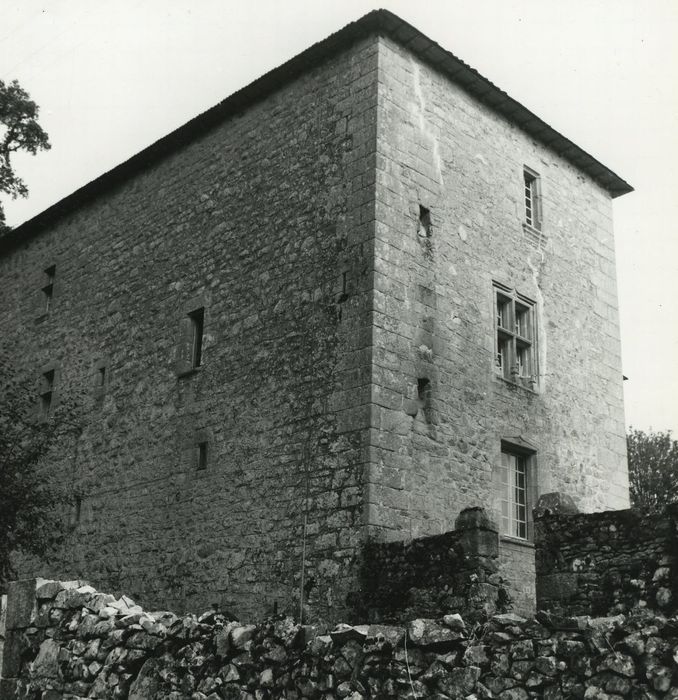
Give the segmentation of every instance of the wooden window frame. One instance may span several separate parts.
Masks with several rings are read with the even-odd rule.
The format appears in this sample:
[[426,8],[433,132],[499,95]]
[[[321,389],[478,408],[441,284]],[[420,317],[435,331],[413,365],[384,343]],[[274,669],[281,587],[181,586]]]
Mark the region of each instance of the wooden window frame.
[[497,282],[493,282],[494,351],[494,370],[496,375],[509,382],[536,391],[538,383],[537,348],[537,326],[536,303],[527,297]]
[[523,189],[525,220],[525,225],[536,231],[541,231],[542,223],[541,178],[537,172],[526,166],[523,167]]
[[199,372],[204,365],[204,336],[207,304],[202,299],[195,299],[184,306],[185,311],[179,321],[176,355],[175,370],[177,377],[187,377]]
[[531,542],[533,538],[533,523],[532,510],[537,497],[537,480],[536,451],[522,442],[518,444],[502,438],[496,484],[498,491],[499,510],[498,514],[499,528],[502,537],[523,542]]

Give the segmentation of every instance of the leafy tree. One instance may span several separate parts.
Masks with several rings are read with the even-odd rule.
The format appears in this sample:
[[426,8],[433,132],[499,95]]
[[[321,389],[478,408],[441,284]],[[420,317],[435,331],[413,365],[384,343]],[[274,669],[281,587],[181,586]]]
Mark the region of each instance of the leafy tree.
[[671,431],[646,433],[632,428],[627,436],[627,443],[631,502],[633,506],[655,511],[661,510],[666,504],[678,500],[678,441],[671,439]]
[[62,399],[51,411],[39,411],[36,399],[36,390],[27,383],[12,379],[8,363],[0,354],[0,377],[4,386],[0,399],[0,586],[14,575],[10,555],[17,551],[40,556],[46,554],[59,543],[65,532],[66,508],[75,496],[71,488],[59,483],[49,468],[55,453],[74,449],[72,444],[82,430],[75,418],[74,401]]
[[[30,98],[29,94],[15,80],[7,84],[0,79],[0,193],[8,194],[13,198],[19,196],[26,197],[28,193],[26,185],[14,172],[10,159],[14,152],[25,151],[35,155],[39,149],[48,150],[50,146],[47,134],[37,122],[39,108]],[[4,211],[0,203],[0,234],[6,228]]]

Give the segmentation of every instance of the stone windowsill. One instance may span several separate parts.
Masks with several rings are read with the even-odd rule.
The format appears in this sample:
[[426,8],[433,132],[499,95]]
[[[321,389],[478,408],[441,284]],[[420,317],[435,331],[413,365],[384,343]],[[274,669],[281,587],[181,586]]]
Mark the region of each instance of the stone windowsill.
[[187,369],[181,371],[177,371],[176,375],[178,379],[182,379],[191,377],[196,375],[200,373],[202,369],[203,365],[200,365],[196,367],[191,367]]
[[520,548],[524,548],[534,550],[535,546],[533,542],[519,538],[513,537],[506,535],[500,535],[500,545],[505,545],[514,546]]
[[508,385],[511,387],[514,387],[522,389],[532,394],[539,394],[538,383],[539,382],[535,383],[534,388],[521,381],[514,381],[502,375],[495,371],[494,376],[496,380]]

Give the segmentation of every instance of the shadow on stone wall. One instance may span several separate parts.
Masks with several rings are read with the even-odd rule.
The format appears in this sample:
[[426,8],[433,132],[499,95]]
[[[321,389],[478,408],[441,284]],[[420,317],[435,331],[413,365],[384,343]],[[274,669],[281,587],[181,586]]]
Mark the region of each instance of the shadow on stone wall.
[[360,574],[361,592],[353,598],[355,618],[375,622],[400,622],[417,617],[437,617],[451,613],[462,613],[468,621],[484,620],[498,612],[505,612],[510,605],[510,599],[499,570],[499,539],[496,527],[482,508],[469,508],[462,511],[455,522],[455,530],[439,535],[416,539],[408,542],[368,543],[364,549]]
[[578,514],[570,500],[557,494],[550,494],[541,500],[535,513],[536,579],[538,609],[573,615],[600,615],[625,613],[637,607],[653,609],[670,616],[678,610],[678,502],[667,506],[663,512],[654,514],[632,509]]

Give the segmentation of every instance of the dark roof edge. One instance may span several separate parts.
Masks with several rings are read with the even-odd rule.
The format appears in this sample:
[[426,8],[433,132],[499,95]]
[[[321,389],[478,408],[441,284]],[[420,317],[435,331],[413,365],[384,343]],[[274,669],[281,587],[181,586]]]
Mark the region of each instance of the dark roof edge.
[[600,162],[557,131],[474,69],[427,37],[406,22],[386,10],[378,10],[382,17],[379,28],[425,62],[433,66],[494,111],[505,117],[541,143],[587,174],[614,198],[633,191],[633,187]]
[[310,47],[280,66],[275,68],[126,160],[7,233],[0,240],[0,254],[26,240],[57,219],[113,187],[191,141],[196,135],[205,133],[228,117],[233,116],[257,101],[371,33],[377,32],[385,34],[446,75],[492,109],[518,125],[521,129],[557,153],[590,176],[614,198],[634,190],[631,186],[605,166],[551,127],[472,68],[391,12],[382,9],[371,12]]

